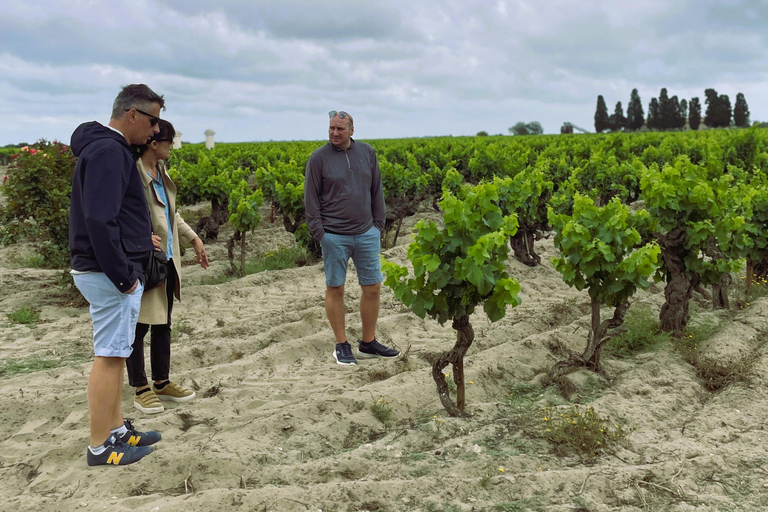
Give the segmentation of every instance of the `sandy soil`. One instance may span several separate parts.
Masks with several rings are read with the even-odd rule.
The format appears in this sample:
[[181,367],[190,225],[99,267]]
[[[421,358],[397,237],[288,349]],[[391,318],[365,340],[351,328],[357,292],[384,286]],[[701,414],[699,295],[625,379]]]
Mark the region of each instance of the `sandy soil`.
[[[0,374],[0,510],[7,511],[326,511],[644,511],[768,511],[768,400],[765,395],[768,349],[762,344],[768,325],[768,299],[755,300],[741,312],[714,312],[704,303],[694,304],[694,320],[719,321],[719,329],[700,350],[721,361],[751,353],[755,370],[749,379],[709,393],[672,344],[624,360],[604,356],[607,380],[585,371],[569,376],[576,389],[571,401],[590,404],[602,415],[631,428],[627,444],[594,460],[558,454],[542,436],[542,406],[570,407],[555,386],[542,387],[544,372],[568,350],[581,351],[586,343],[589,307],[587,293],[567,288],[549,261],[554,254],[551,241],[537,242],[544,264],[534,269],[510,260],[509,272],[521,282],[523,303],[493,325],[480,312],[471,318],[477,337],[466,359],[468,418],[449,418],[442,409],[430,377],[430,356],[451,347],[456,336],[450,326],[415,317],[384,288],[378,333],[380,339],[410,349],[407,361],[363,360],[355,367],[338,367],[332,359],[333,337],[323,307],[324,279],[321,265],[261,273],[221,284],[203,284],[208,277],[221,275],[228,265],[224,243],[208,245],[215,262],[206,272],[193,264],[188,250],[183,275],[183,302],[175,305],[172,377],[199,391],[194,402],[169,405],[163,414],[147,416],[132,408],[131,389],[124,390],[123,409],[139,428],[160,430],[164,438],[155,452],[137,464],[120,468],[87,468],[85,458],[88,430],[85,387],[91,364],[91,326],[87,308],[55,286],[61,271],[22,268],[30,247],[0,247],[0,362],[50,360],[53,367],[23,374]],[[255,254],[292,243],[280,224],[265,224],[249,242]],[[348,331],[351,339],[360,334],[356,277],[351,271],[347,288]],[[38,308],[42,320],[35,326],[10,323],[6,315],[24,306]],[[397,247],[384,251],[387,257],[404,263],[413,218]],[[634,299],[658,310],[664,298],[660,285]],[[371,405],[391,401],[391,421],[386,425],[372,415]]]

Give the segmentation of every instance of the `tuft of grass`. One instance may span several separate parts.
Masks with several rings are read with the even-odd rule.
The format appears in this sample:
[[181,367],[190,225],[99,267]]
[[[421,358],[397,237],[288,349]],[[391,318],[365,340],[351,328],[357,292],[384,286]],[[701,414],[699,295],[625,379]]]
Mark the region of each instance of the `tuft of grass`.
[[611,419],[599,416],[591,406],[582,407],[578,405],[569,405],[570,409],[554,408],[546,408],[541,411],[543,424],[541,432],[542,436],[555,446],[557,451],[564,454],[571,453],[592,458],[605,451],[610,451],[616,445],[624,440],[630,432],[624,427]]
[[386,426],[392,421],[393,412],[391,404],[394,400],[388,400],[383,396],[379,397],[378,399],[371,394],[374,403],[369,408],[373,416],[383,424]]
[[82,363],[91,360],[91,355],[74,353],[60,359],[50,359],[35,355],[22,359],[14,359],[0,360],[0,378],[5,378],[20,374],[26,374],[44,370]]
[[7,317],[11,323],[20,324],[36,324],[40,319],[40,312],[36,310],[25,306],[20,309],[11,312],[7,314]]
[[38,356],[32,356],[25,359],[16,359],[0,360],[0,377],[9,377],[16,374],[25,374],[61,366],[61,361],[42,358]]
[[653,349],[671,340],[670,334],[661,331],[659,319],[647,304],[630,309],[622,327],[626,330],[618,335],[613,337],[606,343],[605,348],[613,355],[620,358],[627,358]]
[[298,246],[293,247],[287,247],[268,252],[246,261],[244,272],[241,276],[240,272],[232,273],[230,269],[221,274],[209,277],[207,276],[201,280],[201,285],[218,285],[223,284],[238,278],[264,271],[279,270],[304,266],[312,262],[312,258],[305,248]]
[[682,352],[683,356],[695,369],[698,376],[707,390],[714,392],[721,390],[730,384],[740,381],[748,382],[753,375],[755,363],[759,357],[759,347],[740,352],[737,357],[726,359],[709,357],[701,354],[699,349],[702,342],[710,338],[718,328],[718,323],[713,320],[707,320],[701,323],[689,326],[676,341],[678,349]]
[[245,273],[247,275],[253,274],[264,271],[275,270],[279,270],[304,266],[310,261],[310,257],[306,249],[299,246],[295,246],[268,252],[251,260],[246,262]]

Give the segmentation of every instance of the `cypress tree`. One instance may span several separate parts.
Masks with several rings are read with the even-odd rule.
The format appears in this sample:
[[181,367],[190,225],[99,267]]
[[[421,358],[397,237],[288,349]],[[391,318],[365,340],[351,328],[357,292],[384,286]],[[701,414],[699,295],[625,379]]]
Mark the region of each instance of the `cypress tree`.
[[718,101],[719,105],[718,106],[717,126],[724,127],[730,127],[732,114],[732,110],[730,100],[728,96],[723,94],[719,96]]
[[673,120],[671,117],[671,109],[670,100],[666,88],[662,88],[658,100],[658,105],[657,128],[663,130],[667,130],[673,127]]
[[637,90],[635,87],[632,91],[627,110],[627,127],[629,130],[636,131],[643,127],[644,119],[644,114],[642,104]]
[[610,127],[608,125],[609,118],[606,104],[602,95],[599,95],[597,99],[597,104],[595,116],[594,115],[595,129],[596,133],[600,133]]
[[660,116],[658,99],[652,98],[649,104],[648,113],[647,126],[649,130],[655,130],[660,129],[659,122],[659,116]]
[[683,99],[680,101],[679,116],[680,120],[680,124],[679,128],[684,129],[688,115],[688,105],[687,100]]
[[701,122],[701,105],[698,97],[693,97],[690,102],[689,109],[689,125],[692,130],[698,130]]
[[717,120],[717,112],[719,103],[717,91],[711,88],[710,88],[705,90],[705,98],[706,109],[704,119],[704,124],[710,128],[714,127]]
[[627,121],[626,117],[624,115],[622,103],[618,101],[615,107],[614,114],[609,117],[609,123],[611,131],[619,131],[626,127]]
[[[667,119],[668,127],[667,129],[678,129],[682,127],[681,123],[680,110],[680,106],[679,101],[676,95],[670,98],[667,105],[667,112],[665,118]],[[684,120],[681,121],[684,123]]]
[[733,114],[733,118],[735,126],[744,128],[749,127],[750,121],[750,114],[747,103],[743,94],[744,93],[737,93]]

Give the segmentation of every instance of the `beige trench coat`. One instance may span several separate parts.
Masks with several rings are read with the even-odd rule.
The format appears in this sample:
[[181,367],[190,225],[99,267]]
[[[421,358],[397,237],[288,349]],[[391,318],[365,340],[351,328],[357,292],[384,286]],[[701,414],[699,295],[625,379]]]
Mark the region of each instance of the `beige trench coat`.
[[[178,277],[176,281],[174,293],[175,297],[180,301],[180,275],[181,263],[180,242],[188,244],[198,236],[186,223],[175,210],[175,199],[177,190],[168,173],[162,160],[159,166],[169,204],[169,211],[172,218],[173,248],[173,263]],[[161,247],[166,247],[168,240],[168,225],[165,215],[165,206],[158,196],[152,183],[152,179],[145,170],[140,158],[137,165],[143,184],[146,198],[149,205],[153,233],[161,237]],[[168,302],[165,286],[167,285],[163,284],[143,294],[141,305],[141,309],[138,322],[153,325],[161,325],[167,323]]]

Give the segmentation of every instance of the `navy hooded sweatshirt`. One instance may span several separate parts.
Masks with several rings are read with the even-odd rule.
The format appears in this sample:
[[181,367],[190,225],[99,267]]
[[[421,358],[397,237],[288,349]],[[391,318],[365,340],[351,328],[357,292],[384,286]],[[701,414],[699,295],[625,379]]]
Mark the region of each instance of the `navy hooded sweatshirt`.
[[80,125],[71,137],[71,149],[78,158],[72,184],[69,240],[71,255],[71,266],[73,270],[103,272],[121,292],[127,292],[139,278],[144,283],[144,270],[152,249],[150,216],[143,186],[130,146],[121,134],[94,121]]

